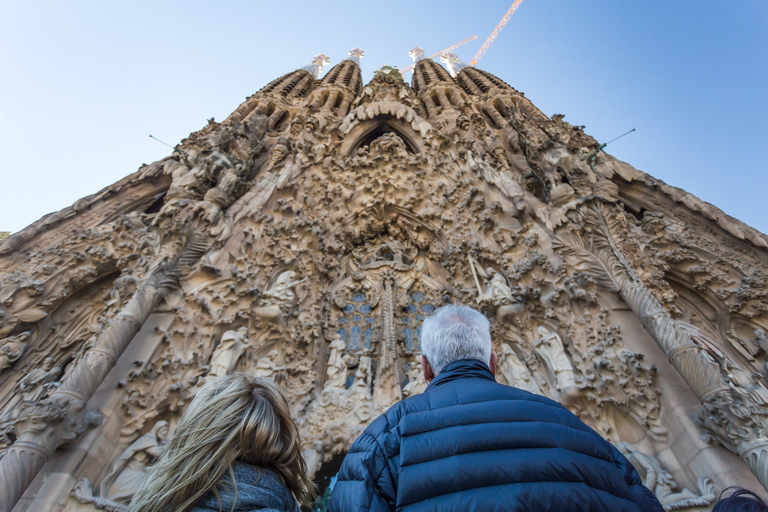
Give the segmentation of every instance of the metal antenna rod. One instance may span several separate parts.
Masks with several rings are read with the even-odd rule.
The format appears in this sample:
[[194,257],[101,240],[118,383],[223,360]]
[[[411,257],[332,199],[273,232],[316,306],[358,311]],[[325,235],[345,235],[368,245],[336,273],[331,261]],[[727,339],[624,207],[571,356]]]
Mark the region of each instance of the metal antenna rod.
[[615,138],[610,141],[603,144],[602,145],[601,147],[604,147],[613,142],[632,132],[636,131],[636,129],[634,128]]
[[171,148],[171,149],[175,149],[174,147],[169,144],[166,143],[157,138],[150,134],[149,137]]

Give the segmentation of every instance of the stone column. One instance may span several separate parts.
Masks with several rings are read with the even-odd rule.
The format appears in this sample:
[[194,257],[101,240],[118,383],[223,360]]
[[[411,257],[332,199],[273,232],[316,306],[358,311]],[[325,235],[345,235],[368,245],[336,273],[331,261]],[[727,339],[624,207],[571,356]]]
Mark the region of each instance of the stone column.
[[[764,487],[768,491],[768,410],[752,398],[747,391],[728,383],[721,373],[718,365],[707,352],[693,342],[688,332],[674,320],[668,311],[653,295],[637,276],[612,236],[610,224],[604,213],[604,208],[601,204],[591,207],[586,216],[596,238],[590,245],[576,248],[580,253],[588,250],[616,285],[621,296],[667,356],[669,360],[700,400],[705,409],[700,412],[698,420],[707,433],[743,460]],[[569,240],[561,237],[558,242],[564,247],[575,247]]]
[[176,283],[174,272],[165,269],[153,273],[136,292],[123,309],[113,320],[94,345],[64,378],[60,387],[44,402],[25,404],[15,416],[15,425],[18,437],[15,443],[9,447],[0,463],[0,512],[10,512],[47,460],[59,446],[75,440],[93,418],[86,415],[85,405],[138,331],[166,294]]

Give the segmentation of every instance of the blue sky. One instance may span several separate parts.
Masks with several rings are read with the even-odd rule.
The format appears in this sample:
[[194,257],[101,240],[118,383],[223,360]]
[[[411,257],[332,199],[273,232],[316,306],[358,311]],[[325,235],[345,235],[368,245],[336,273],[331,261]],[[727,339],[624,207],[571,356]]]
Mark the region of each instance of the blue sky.
[[[383,64],[403,66],[409,63],[408,50],[417,45],[432,53],[476,33],[479,38],[455,52],[468,62],[511,4],[513,0],[473,2],[302,2],[298,1],[176,2],[49,2],[0,0],[0,230],[16,232],[45,214],[67,206],[170,152],[168,148],[149,138],[149,133],[173,145],[205,125],[210,116],[221,121],[247,97],[276,77],[308,63],[315,53],[325,52],[335,64],[355,45],[366,51],[362,64],[365,81]],[[593,0],[525,0],[477,67],[488,70],[527,95],[546,115],[562,113],[568,123],[587,126],[585,131],[603,143],[634,127],[637,131],[608,146],[608,152],[659,179],[689,191],[761,231],[768,232],[768,168],[763,152],[768,146],[768,0]]]

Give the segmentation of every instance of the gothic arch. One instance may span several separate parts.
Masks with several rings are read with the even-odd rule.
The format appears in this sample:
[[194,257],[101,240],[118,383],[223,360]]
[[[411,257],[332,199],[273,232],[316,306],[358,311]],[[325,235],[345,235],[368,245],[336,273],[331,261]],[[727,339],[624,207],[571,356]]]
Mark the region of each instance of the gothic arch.
[[360,147],[367,145],[377,138],[386,133],[394,133],[403,140],[409,153],[414,154],[418,154],[426,151],[426,145],[420,135],[405,121],[389,115],[384,115],[358,123],[349,133],[342,144],[341,149],[342,154],[348,156],[353,156]]

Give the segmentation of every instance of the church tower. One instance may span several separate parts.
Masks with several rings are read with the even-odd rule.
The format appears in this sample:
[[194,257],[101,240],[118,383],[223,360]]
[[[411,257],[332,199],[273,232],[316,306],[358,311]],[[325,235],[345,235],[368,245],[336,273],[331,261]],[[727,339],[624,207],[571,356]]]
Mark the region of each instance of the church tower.
[[428,58],[417,61],[410,86],[396,68],[384,67],[365,85],[358,64],[363,51],[321,73],[325,56],[264,86],[219,124],[213,121],[177,145],[172,154],[0,241],[0,511],[127,511],[130,499],[190,400],[207,380],[237,370],[273,378],[285,391],[302,434],[303,452],[313,475],[329,475],[366,425],[394,402],[425,389],[419,362],[421,321],[440,305],[456,302],[476,307],[490,319],[500,381],[558,400],[626,454],[668,510],[709,510],[717,490],[734,484],[756,490],[768,487],[768,237],[680,189],[674,188],[608,155],[594,139],[559,116],[547,117],[519,92],[491,73],[451,61],[448,69]]

